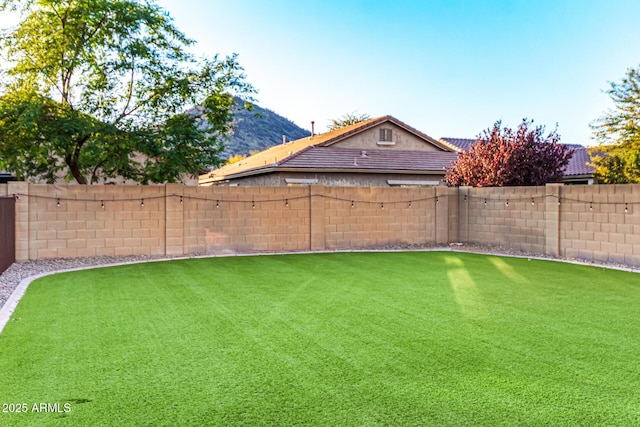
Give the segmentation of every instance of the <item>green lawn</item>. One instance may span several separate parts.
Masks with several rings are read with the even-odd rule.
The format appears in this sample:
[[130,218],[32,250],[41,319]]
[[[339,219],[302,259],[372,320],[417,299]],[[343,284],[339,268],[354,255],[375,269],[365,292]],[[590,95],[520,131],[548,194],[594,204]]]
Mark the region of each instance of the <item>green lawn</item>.
[[[0,413],[0,425],[195,425],[401,425],[557,425],[640,425],[640,274],[553,262],[447,252],[401,253],[349,253],[197,259],[123,266],[54,275],[33,282],[0,338],[0,399],[4,410],[16,410],[10,404],[26,404],[28,413]],[[51,403],[47,409],[71,412],[34,412],[40,403]]]

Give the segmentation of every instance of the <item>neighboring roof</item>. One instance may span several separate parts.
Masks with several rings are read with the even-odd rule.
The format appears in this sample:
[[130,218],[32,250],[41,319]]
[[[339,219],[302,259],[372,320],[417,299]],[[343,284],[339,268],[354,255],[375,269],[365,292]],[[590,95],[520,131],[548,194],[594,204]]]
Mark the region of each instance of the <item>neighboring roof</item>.
[[589,164],[591,160],[590,156],[586,147],[581,146],[577,145],[571,145],[574,150],[574,152],[564,172],[565,176],[588,175],[590,176],[594,174],[595,168]]
[[[308,150],[312,147],[327,147],[359,133],[363,132],[385,122],[392,123],[433,145],[447,153],[451,148],[442,142],[427,135],[391,116],[383,116],[361,122],[332,131],[315,135],[272,147],[233,164],[227,165],[215,170],[208,174],[209,178],[215,181],[223,180],[265,172],[266,169],[289,167],[288,161],[299,154]],[[333,159],[338,163],[342,163],[342,160],[338,161],[338,157],[342,158],[341,154]],[[349,161],[353,165],[353,157],[350,153]],[[358,156],[362,150],[356,149]],[[396,150],[383,150],[389,153]],[[312,167],[310,166],[291,166],[295,167]],[[302,159],[310,159],[308,155]],[[374,150],[366,150],[373,152]]]
[[[570,160],[564,173],[565,176],[592,175],[595,169],[589,165],[591,159],[586,147],[578,144],[562,144],[568,146],[574,150],[574,153]],[[454,138],[444,137],[439,140],[450,145],[457,151],[465,151],[469,150],[470,146],[475,143],[478,139],[460,138]]]
[[440,141],[448,145],[452,149],[456,151],[465,151],[469,150],[471,145],[475,143],[477,139],[462,138],[458,138],[442,137]]

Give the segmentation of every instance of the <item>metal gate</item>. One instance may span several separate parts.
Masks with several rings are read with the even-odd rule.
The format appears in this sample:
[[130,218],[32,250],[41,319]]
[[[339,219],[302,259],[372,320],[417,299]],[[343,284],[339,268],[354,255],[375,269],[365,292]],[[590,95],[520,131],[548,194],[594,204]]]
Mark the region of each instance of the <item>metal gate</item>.
[[0,274],[6,270],[11,264],[15,262],[15,199],[12,197],[0,197]]

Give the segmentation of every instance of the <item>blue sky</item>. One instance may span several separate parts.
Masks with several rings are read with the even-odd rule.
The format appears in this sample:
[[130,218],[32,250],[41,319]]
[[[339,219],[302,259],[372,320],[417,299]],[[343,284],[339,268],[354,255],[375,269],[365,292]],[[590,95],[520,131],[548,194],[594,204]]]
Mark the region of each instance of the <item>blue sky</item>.
[[353,111],[374,116],[389,114],[434,137],[474,137],[499,119],[514,128],[524,116],[553,130],[556,123],[563,142],[589,144],[591,135],[589,124],[612,106],[606,93],[608,82],[621,79],[627,68],[640,65],[640,25],[636,22],[640,12],[639,1],[407,1],[403,0],[385,1],[327,0],[323,1],[249,0],[230,1],[162,0],[160,4],[170,12],[179,28],[197,41],[199,51],[208,55],[238,53],[248,79],[258,90],[258,103],[309,129],[311,120],[315,120],[317,130],[324,130],[331,119]]
[[197,42],[195,52],[206,55],[238,53],[248,81],[259,91],[256,97],[259,105],[274,111],[309,129],[311,120],[316,120],[316,131],[324,131],[330,120],[351,112],[366,113],[373,117],[389,114],[434,137],[474,137],[498,120],[513,128],[525,117],[552,130],[557,123],[562,142],[592,144],[589,124],[613,105],[604,91],[610,81],[621,80],[627,68],[640,65],[640,24],[640,1],[561,1],[449,1],[271,0],[159,0],[159,4],[173,16],[177,27]]

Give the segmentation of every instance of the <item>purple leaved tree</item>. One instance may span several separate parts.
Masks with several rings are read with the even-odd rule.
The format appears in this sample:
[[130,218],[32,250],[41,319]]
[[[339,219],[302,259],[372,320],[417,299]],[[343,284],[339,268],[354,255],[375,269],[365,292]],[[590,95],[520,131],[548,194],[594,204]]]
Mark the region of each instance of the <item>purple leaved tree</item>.
[[555,130],[544,137],[544,127],[540,126],[531,129],[533,122],[524,119],[515,131],[507,127],[502,128],[499,120],[492,128],[485,130],[471,146],[469,150],[459,154],[458,158],[446,172],[445,182],[451,186],[469,186],[478,187],[501,186],[537,186],[552,182],[560,182],[573,151],[570,147],[558,143],[559,137]]

